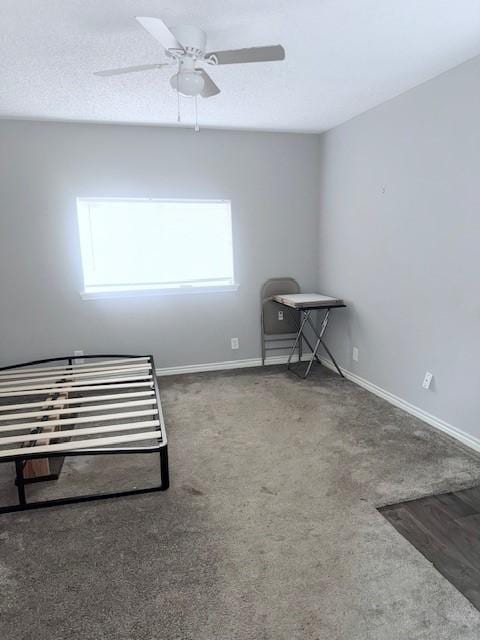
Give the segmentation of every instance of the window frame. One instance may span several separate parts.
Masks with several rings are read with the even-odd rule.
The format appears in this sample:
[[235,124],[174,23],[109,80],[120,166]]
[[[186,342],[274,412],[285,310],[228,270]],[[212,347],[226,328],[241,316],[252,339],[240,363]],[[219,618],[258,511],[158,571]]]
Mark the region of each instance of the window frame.
[[[190,199],[182,198],[126,197],[105,197],[77,196],[76,201],[76,216],[83,286],[80,292],[82,299],[86,300],[102,298],[113,298],[138,296],[177,295],[218,293],[234,292],[240,288],[235,278],[235,255],[233,235],[233,216],[231,199],[195,198]],[[95,291],[95,285],[85,286],[84,257],[85,248],[82,243],[81,218],[81,208],[91,203],[101,203],[103,202],[118,202],[122,203],[135,202],[186,203],[228,203],[230,211],[230,222],[232,261],[232,283],[225,284],[196,286],[188,283],[177,285],[177,283],[171,285],[149,283],[130,285],[113,285],[109,288],[101,289],[101,284]]]

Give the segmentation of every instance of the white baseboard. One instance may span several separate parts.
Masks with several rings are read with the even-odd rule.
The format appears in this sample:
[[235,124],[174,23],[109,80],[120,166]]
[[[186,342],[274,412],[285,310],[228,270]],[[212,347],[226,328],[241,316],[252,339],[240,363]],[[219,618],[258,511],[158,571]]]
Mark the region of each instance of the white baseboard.
[[[194,365],[189,365],[161,368],[156,368],[156,375],[161,376],[174,375],[224,370],[262,366],[262,358],[251,358],[229,361],[217,362]],[[268,356],[265,361],[266,365],[286,364],[288,355]],[[309,356],[308,352],[302,356],[302,360],[307,360]],[[298,357],[295,356],[291,361],[298,362]]]
[[[410,403],[354,373],[342,368],[345,378],[351,381],[388,402],[423,421],[442,432],[459,441],[466,446],[480,453],[480,440]],[[156,376],[163,376],[235,369],[262,366],[262,358],[250,358],[237,360],[171,367],[156,369]],[[269,365],[283,364],[287,363],[287,354],[267,357],[265,363]],[[330,360],[322,358],[322,364],[336,372],[334,365]],[[308,360],[310,354],[303,354],[302,360]],[[298,362],[298,357],[293,359]]]
[[[393,405],[418,418],[433,427],[449,435],[475,451],[480,452],[480,440],[437,417],[404,400],[388,391],[361,377],[343,368],[341,369],[347,379],[357,384],[372,393],[380,397]],[[331,370],[336,371],[332,361],[321,357],[322,364]]]

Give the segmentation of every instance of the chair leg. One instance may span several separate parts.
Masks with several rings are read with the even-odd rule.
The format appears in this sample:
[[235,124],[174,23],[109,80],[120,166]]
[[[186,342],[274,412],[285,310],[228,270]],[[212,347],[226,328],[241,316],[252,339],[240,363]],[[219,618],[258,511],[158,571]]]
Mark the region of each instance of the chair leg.
[[299,342],[298,346],[299,356],[299,362],[303,361],[302,360],[303,344],[303,336],[301,336]]
[[262,366],[265,366],[266,349],[265,348],[265,336],[264,321],[264,317],[263,310],[262,308],[261,317],[261,344],[262,362]]

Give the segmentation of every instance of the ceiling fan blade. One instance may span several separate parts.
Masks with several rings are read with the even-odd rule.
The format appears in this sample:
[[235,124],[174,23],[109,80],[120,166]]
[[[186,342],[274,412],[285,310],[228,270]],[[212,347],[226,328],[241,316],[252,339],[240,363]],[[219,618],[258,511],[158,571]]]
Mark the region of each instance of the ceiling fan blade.
[[94,75],[104,77],[131,73],[163,68],[163,67],[170,66],[169,64],[163,64],[159,63],[157,64],[153,64],[134,66],[94,72]]
[[221,92],[220,88],[216,84],[205,70],[201,69],[197,69],[198,72],[200,72],[204,80],[204,87],[200,95],[204,98],[213,97],[211,96],[217,95]]
[[231,64],[276,61],[280,61],[285,59],[285,49],[280,45],[273,45],[271,46],[253,47],[249,48],[211,52],[205,55],[206,59],[211,59],[219,65],[226,64]]
[[177,40],[175,36],[160,18],[146,17],[136,17],[136,19],[141,25],[145,29],[158,41],[160,42],[165,49],[176,49],[183,50],[182,45]]

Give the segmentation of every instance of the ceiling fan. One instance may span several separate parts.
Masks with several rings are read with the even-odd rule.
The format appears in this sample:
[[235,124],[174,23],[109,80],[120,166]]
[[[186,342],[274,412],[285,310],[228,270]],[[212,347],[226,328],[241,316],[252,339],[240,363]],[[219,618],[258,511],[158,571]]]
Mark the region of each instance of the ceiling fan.
[[264,46],[220,51],[206,52],[207,37],[205,32],[195,26],[181,25],[170,28],[159,18],[149,17],[137,17],[136,19],[144,29],[154,37],[164,48],[168,61],[164,63],[141,65],[95,72],[96,76],[111,76],[128,73],[171,67],[176,67],[176,72],[170,77],[170,86],[180,95],[195,98],[199,96],[207,98],[220,94],[220,89],[203,67],[210,66],[261,62],[280,61],[285,59],[285,49],[280,45]]

